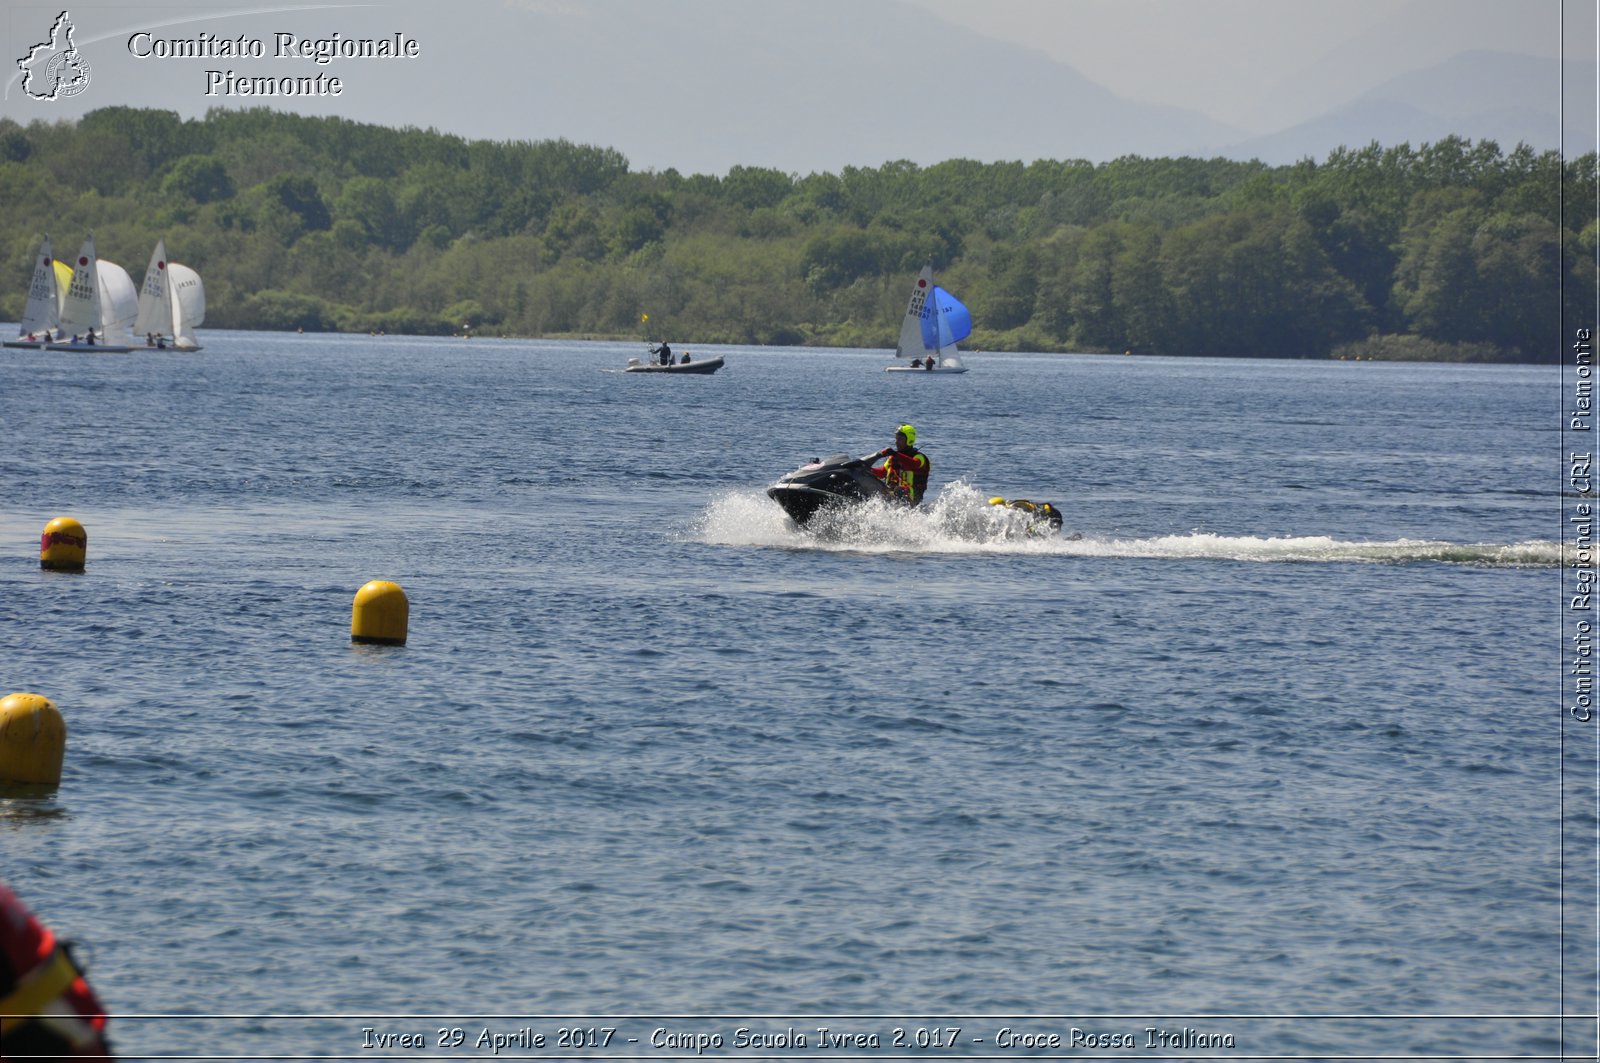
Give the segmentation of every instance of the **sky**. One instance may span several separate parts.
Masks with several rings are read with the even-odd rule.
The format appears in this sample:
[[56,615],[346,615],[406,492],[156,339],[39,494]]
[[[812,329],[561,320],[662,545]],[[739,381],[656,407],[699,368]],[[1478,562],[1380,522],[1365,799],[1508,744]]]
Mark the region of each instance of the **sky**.
[[[1196,108],[1219,121],[1261,134],[1297,117],[1297,110],[1331,106],[1353,88],[1378,83],[1404,67],[1430,65],[1463,51],[1491,49],[1593,62],[1596,54],[1594,2],[1550,0],[980,0],[910,0],[944,20],[1044,52],[1132,100]],[[1337,56],[1338,72],[1305,73],[1328,54]]]
[[[1593,108],[1595,0],[448,0],[369,0],[339,4],[247,1],[48,3],[11,0],[0,13],[0,49],[7,58],[0,115],[19,121],[70,119],[108,105],[166,108],[196,119],[212,106],[265,106],[394,126],[415,125],[474,138],[535,140],[557,137],[619,149],[635,168],[722,173],[731,165],[765,165],[800,173],[909,158],[924,164],[943,158],[1059,158],[1200,152],[1307,121],[1396,76],[1474,49],[1566,60],[1582,83],[1583,106]],[[76,95],[35,100],[18,62],[46,69],[48,53],[33,53],[65,9],[85,72]],[[279,32],[300,41],[342,36],[413,41],[419,54],[408,58],[337,58],[328,64],[275,54]],[[340,79],[340,93],[270,98],[244,96],[222,78],[230,70],[239,78]],[[266,54],[251,56],[157,54],[157,42],[198,41],[202,36],[259,42]]]

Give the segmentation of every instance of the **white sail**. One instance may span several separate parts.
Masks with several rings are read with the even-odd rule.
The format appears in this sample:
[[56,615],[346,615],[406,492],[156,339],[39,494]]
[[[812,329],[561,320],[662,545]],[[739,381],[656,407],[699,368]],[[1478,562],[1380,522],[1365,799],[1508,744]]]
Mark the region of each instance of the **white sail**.
[[62,301],[59,322],[60,329],[69,335],[81,335],[101,327],[101,304],[99,290],[99,273],[92,232],[87,236],[73,265],[73,278]]
[[59,285],[50,239],[47,233],[43,239],[30,283],[28,296],[18,336],[39,335],[53,330],[59,325],[61,300],[64,294]]
[[194,331],[204,321],[206,305],[203,284],[197,272],[181,263],[168,263],[167,290],[175,346],[182,350],[198,350],[200,346]]
[[132,331],[138,336],[167,336],[172,334],[172,323],[168,302],[166,257],[164,239],[160,239],[152,253],[139,293],[138,312]]
[[931,263],[917,275],[897,342],[896,358],[911,357],[910,366],[895,365],[886,367],[887,371],[911,371],[919,368],[926,372],[964,373],[966,369],[961,363],[957,343],[971,334],[971,314],[964,304],[948,291],[934,284]]
[[137,317],[133,326],[133,332],[147,340],[171,340],[174,346],[183,350],[199,350],[200,346],[194,331],[204,320],[206,307],[203,283],[196,271],[180,263],[167,261],[163,238],[153,251],[139,295]]
[[120,337],[133,325],[138,313],[138,291],[127,271],[117,263],[99,259],[97,265],[100,299],[101,317],[97,333],[102,340],[114,333]]
[[931,263],[924,267],[917,277],[913,287],[906,314],[903,319],[896,350],[896,357],[921,357],[924,351],[921,321],[926,300],[933,290]]

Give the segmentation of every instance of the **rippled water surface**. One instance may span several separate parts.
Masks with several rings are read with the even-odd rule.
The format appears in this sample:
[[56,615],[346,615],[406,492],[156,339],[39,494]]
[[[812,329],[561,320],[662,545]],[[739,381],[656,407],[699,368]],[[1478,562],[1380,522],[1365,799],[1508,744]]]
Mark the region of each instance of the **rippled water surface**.
[[[0,796],[0,875],[53,926],[85,943],[123,1055],[386,1054],[363,1039],[420,1029],[436,1058],[469,1053],[480,1030],[557,1029],[560,1014],[622,1029],[610,1051],[661,1056],[738,1026],[812,1031],[820,1024],[866,1036],[963,1027],[955,1046],[920,1045],[931,1058],[998,1051],[1001,1027],[1137,1041],[1103,1054],[1554,1055],[1561,1027],[1562,830],[1592,833],[1592,807],[1562,805],[1560,388],[1553,369],[973,354],[964,377],[883,374],[883,352],[721,348],[728,367],[709,378],[618,373],[637,345],[215,333],[200,355],[67,356],[8,350],[1,359],[0,685],[51,697],[71,728],[65,777],[55,792]],[[876,451],[909,419],[934,463],[929,505],[917,512],[868,509],[812,535],[792,527],[761,489],[812,456]],[[371,578],[398,581],[412,603],[404,648],[351,646],[352,595]],[[91,541],[84,575],[39,572],[37,536],[59,514],[82,520]],[[1056,502],[1075,538],[1033,536],[985,502],[992,494]],[[433,1043],[454,1025],[468,1031],[465,1047]]]

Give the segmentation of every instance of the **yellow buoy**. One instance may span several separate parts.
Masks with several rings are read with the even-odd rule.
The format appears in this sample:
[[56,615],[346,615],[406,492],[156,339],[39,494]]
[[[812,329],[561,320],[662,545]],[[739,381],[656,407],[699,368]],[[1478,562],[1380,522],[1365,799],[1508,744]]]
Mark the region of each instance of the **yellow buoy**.
[[352,642],[388,645],[405,645],[409,615],[409,604],[402,587],[390,581],[374,580],[364,585],[355,596],[352,613],[351,638]]
[[87,546],[87,534],[81,523],[71,517],[57,517],[46,525],[41,536],[40,551],[40,567],[47,570],[68,571],[84,571]]
[[14,693],[0,700],[0,782],[47,784],[59,784],[64,756],[66,728],[63,718],[53,703],[45,697],[30,693]]

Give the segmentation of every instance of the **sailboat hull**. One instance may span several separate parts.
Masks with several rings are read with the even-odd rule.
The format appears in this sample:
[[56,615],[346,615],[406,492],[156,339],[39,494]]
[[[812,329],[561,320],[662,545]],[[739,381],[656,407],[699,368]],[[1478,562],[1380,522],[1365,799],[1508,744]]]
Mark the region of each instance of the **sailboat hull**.
[[969,371],[955,355],[950,355],[937,362],[933,368],[929,368],[923,362],[914,359],[908,364],[898,364],[885,367],[887,372],[901,372],[927,374],[959,374]]
[[45,349],[49,351],[88,353],[129,353],[134,349],[130,346],[99,343],[94,344],[63,342],[65,343],[52,343],[44,345]]

